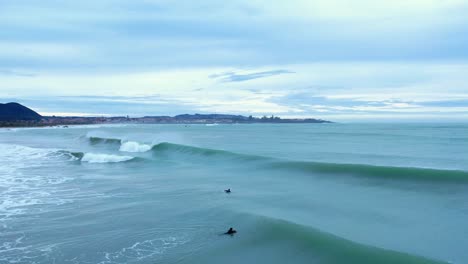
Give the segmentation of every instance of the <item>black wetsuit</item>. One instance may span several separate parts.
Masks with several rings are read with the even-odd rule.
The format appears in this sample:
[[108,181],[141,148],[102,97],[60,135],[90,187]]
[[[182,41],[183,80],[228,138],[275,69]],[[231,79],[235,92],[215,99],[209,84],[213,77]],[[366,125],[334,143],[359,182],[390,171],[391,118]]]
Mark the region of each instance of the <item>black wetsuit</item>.
[[232,235],[236,233],[237,231],[232,228],[231,228],[224,234],[227,234]]

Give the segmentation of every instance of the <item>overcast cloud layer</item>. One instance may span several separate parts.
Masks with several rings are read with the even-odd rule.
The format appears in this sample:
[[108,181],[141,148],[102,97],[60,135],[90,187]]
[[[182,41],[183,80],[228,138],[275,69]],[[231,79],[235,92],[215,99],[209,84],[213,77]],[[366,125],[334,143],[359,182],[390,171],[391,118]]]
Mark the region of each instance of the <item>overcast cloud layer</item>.
[[32,0],[14,1],[0,0],[0,102],[19,101],[43,114],[78,115],[170,115],[184,113],[223,113],[304,117],[315,117],[334,120],[467,120],[468,112],[468,0],[352,0],[305,0],[277,1],[251,0],[221,1],[207,0],[199,1],[119,0],[83,1]]

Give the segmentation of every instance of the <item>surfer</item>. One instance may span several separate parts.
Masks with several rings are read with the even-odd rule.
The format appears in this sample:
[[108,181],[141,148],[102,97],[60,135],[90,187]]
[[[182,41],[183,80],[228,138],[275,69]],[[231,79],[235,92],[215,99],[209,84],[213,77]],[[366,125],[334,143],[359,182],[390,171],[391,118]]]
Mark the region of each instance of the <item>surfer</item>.
[[238,232],[231,227],[228,231],[223,234],[232,235],[233,235]]
[[227,193],[231,193],[230,187],[229,189],[225,190],[223,190]]

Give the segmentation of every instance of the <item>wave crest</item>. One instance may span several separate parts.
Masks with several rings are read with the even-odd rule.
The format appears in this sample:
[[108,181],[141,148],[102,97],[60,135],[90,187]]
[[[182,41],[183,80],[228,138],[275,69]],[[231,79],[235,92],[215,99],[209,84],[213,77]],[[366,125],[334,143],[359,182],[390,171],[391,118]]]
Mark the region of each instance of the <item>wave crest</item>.
[[82,162],[95,163],[114,163],[128,161],[134,159],[134,157],[130,156],[122,156],[109,154],[89,153],[85,153],[81,159]]
[[284,160],[267,157],[236,153],[223,150],[212,149],[169,143],[161,143],[153,146],[152,150],[158,153],[174,153],[192,156],[197,156],[223,159],[230,160],[240,160],[246,162],[260,162],[259,166],[265,169],[293,171],[297,171],[314,174],[331,174],[335,176],[352,176],[387,179],[412,180],[452,182],[468,182],[468,171],[436,169],[430,168],[396,167],[386,166],[379,166],[364,164],[328,163],[309,161],[304,161]]
[[122,139],[112,138],[107,138],[91,136],[87,138],[91,144],[121,144]]
[[382,178],[406,180],[446,181],[457,182],[464,182],[468,181],[468,172],[455,170],[447,170],[427,168],[399,167],[381,166],[362,164],[350,164],[328,163],[301,161],[279,161],[270,164],[270,168],[275,169],[296,170],[311,173],[342,175],[348,175],[366,177]]
[[129,141],[125,142],[122,142],[120,147],[119,151],[126,152],[144,152],[149,151],[152,147],[152,146],[148,144],[144,144],[134,141]]
[[453,182],[464,182],[468,181],[468,172],[466,171],[426,168],[399,167],[385,166],[378,166],[366,164],[356,164],[328,163],[309,161],[282,160],[269,157],[237,153],[224,150],[206,148],[166,142],[151,145],[141,143],[134,141],[128,141],[124,142],[120,139],[104,138],[93,138],[94,142],[117,143],[121,144],[119,150],[125,152],[146,152],[151,150],[155,153],[166,155],[174,154],[179,155],[185,155],[191,157],[205,157],[246,162],[257,162],[262,161],[263,163],[259,165],[266,169],[278,170],[299,171],[316,174],[332,174],[337,176],[342,175],[376,178],[381,178],[407,180],[442,181]]
[[126,152],[145,152],[150,150],[153,146],[152,144],[148,144],[142,143],[135,141],[126,140],[117,138],[108,138],[92,136],[91,137],[87,137],[87,138],[92,145],[101,144],[116,145],[120,145],[119,150],[119,151]]

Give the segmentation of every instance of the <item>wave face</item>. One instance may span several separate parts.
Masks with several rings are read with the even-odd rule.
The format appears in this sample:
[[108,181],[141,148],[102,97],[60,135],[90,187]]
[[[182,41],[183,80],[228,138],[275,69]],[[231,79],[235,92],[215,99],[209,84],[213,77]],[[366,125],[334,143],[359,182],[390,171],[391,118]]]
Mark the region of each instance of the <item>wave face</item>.
[[153,150],[157,152],[169,152],[182,153],[194,155],[207,156],[213,156],[230,157],[235,156],[242,157],[247,155],[242,155],[222,150],[203,148],[192,146],[177,144],[167,142],[163,142],[153,146]]
[[112,138],[108,138],[96,137],[92,136],[87,138],[91,144],[121,144],[122,140],[120,139]]
[[211,250],[218,252],[226,252],[221,257],[213,252],[195,258],[184,263],[206,262],[215,263],[255,263],[258,256],[251,253],[257,251],[262,252],[262,262],[269,263],[281,263],[296,262],[330,264],[340,263],[348,264],[443,264],[448,262],[439,261],[404,253],[361,244],[305,226],[282,220],[265,217],[255,217],[245,216],[251,220],[251,224],[245,234],[239,234],[236,240],[231,243],[220,243],[220,246],[215,247]]
[[288,161],[286,162],[276,162],[271,164],[271,169],[297,170],[312,173],[316,173],[342,175],[350,175],[362,177],[368,177],[383,178],[405,180],[416,180],[439,181],[448,181],[463,182],[468,181],[468,172],[464,171],[450,170],[444,170],[420,168],[394,167],[366,165],[362,164],[342,164],[328,163],[308,162]]
[[164,142],[153,146],[151,149],[157,153],[172,153],[196,156],[215,157],[229,160],[234,159],[248,161],[261,161],[258,165],[262,168],[275,170],[300,171],[308,173],[358,176],[359,177],[382,178],[408,180],[443,181],[454,182],[462,181],[463,182],[468,181],[468,172],[464,171],[450,170],[444,170],[424,168],[395,167],[367,165],[363,164],[346,164],[296,161],[288,161],[266,157],[242,154],[222,150],[203,148]]
[[120,139],[114,138],[109,138],[90,136],[92,137],[87,137],[87,138],[91,144],[92,145],[102,144],[106,145],[115,146],[119,145],[119,151],[124,152],[134,152],[132,153],[141,152],[146,152],[150,150],[151,150],[152,146],[151,144],[140,143],[140,142]]
[[228,151],[216,149],[204,148],[193,146],[164,142],[153,146],[152,149],[153,153],[158,156],[163,155],[167,155],[178,156],[182,159],[185,159],[186,161],[190,161],[190,158],[205,158],[216,159],[220,161],[237,162],[255,162],[269,160],[271,158],[253,155],[240,154]]
[[446,262],[437,261],[404,253],[398,252],[360,244],[311,228],[280,220],[275,220],[266,218],[257,225],[260,236],[255,238],[257,243],[271,243],[271,241],[290,241],[296,248],[306,248],[311,250],[318,263],[341,263],[372,264],[376,263],[387,264],[403,263],[408,264],[441,264]]
[[258,165],[263,168],[275,170],[293,170],[307,173],[322,174],[347,175],[360,177],[383,178],[405,180],[440,181],[455,182],[463,181],[468,181],[468,171],[448,170],[422,168],[380,166],[361,164],[346,164],[319,162],[285,160],[262,156],[242,154],[223,150],[206,148],[165,142],[153,145],[132,141],[124,141],[120,139],[92,137],[92,141],[108,144],[120,144],[119,150],[123,152],[146,152],[151,150],[156,154],[168,154],[185,155],[216,158],[230,160],[234,159],[237,160],[256,162],[263,161]]

